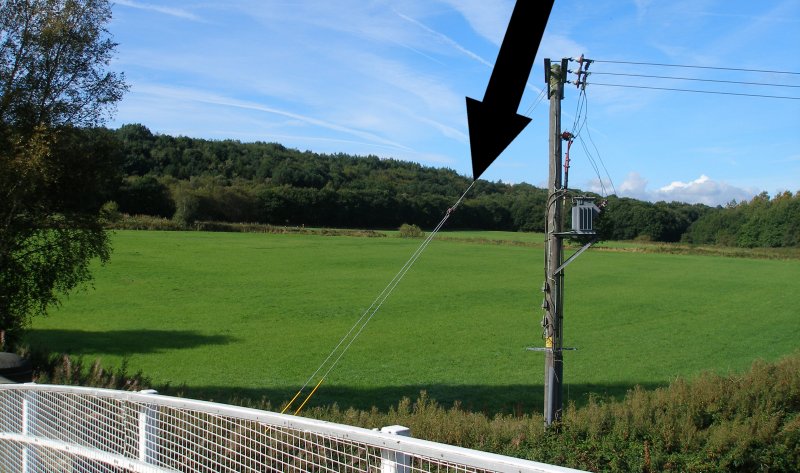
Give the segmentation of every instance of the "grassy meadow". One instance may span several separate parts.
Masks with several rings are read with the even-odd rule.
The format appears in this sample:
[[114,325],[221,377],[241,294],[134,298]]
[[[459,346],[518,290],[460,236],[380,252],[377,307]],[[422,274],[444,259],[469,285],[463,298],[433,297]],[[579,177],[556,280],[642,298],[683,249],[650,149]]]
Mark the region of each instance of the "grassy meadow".
[[[268,399],[276,406],[288,401],[413,253],[422,240],[281,234],[117,231],[111,263],[96,269],[94,287],[72,295],[48,317],[36,319],[27,338],[32,347],[74,354],[112,366],[127,362],[130,371],[142,370],[165,393],[229,402],[230,398]],[[541,344],[542,235],[489,232],[452,232],[433,242],[321,387],[311,404],[388,408],[404,396],[414,398],[423,390],[445,405],[459,399],[465,408],[486,412],[541,411],[544,354],[524,350]],[[774,360],[800,347],[799,261],[638,252],[589,250],[566,269],[564,343],[579,350],[565,353],[565,399],[584,405],[590,393],[620,396],[633,386],[654,387],[710,370],[722,373],[746,370],[756,358]],[[521,241],[527,245],[490,244],[491,240]]]

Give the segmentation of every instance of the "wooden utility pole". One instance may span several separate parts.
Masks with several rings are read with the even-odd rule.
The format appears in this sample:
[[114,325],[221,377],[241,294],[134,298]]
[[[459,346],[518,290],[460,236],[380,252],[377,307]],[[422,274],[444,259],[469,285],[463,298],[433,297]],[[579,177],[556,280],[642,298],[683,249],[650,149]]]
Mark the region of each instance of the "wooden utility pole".
[[561,419],[563,405],[562,392],[563,367],[562,336],[563,296],[563,270],[556,273],[563,260],[563,217],[562,156],[561,117],[561,102],[563,98],[564,79],[567,73],[567,60],[562,60],[561,64],[552,64],[546,59],[548,86],[550,105],[549,146],[549,171],[546,219],[547,224],[545,266],[546,280],[543,288],[545,299],[544,307],[546,312],[543,324],[545,339],[544,408],[544,418],[546,427]]

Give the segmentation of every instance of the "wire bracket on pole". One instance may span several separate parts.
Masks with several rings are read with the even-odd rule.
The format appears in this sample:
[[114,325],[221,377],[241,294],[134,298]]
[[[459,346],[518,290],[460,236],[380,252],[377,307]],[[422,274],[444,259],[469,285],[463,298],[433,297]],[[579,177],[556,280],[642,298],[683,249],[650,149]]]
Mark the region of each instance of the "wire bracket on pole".
[[594,238],[583,246],[577,252],[572,255],[560,266],[554,271],[553,276],[557,275],[569,264],[576,258],[599,240],[599,238]]
[[[588,71],[589,67],[594,60],[584,58],[582,53],[578,59],[570,58],[570,61],[578,63],[578,69],[575,71],[569,70],[568,73],[573,73],[577,75],[577,79],[573,82],[577,87],[584,91],[587,84],[587,79],[590,74]],[[580,79],[583,77],[583,80]]]

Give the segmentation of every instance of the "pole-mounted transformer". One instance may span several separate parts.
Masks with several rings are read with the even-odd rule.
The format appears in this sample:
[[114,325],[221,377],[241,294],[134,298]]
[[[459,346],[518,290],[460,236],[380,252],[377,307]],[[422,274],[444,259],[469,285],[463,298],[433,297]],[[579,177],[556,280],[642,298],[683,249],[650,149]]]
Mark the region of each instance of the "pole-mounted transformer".
[[595,235],[594,222],[600,213],[600,208],[594,204],[594,199],[586,196],[573,197],[572,218],[572,233],[580,235]]

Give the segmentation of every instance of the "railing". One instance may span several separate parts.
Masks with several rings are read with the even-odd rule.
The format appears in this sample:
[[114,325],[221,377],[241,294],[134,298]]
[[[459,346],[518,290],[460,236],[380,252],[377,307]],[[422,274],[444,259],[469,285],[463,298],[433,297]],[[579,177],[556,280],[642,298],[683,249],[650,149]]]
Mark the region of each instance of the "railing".
[[0,385],[0,472],[231,472],[380,472],[384,473],[439,472],[577,472],[570,469],[406,437],[402,427],[394,426],[377,431],[271,412],[158,395],[153,392],[130,392],[77,387],[29,384]]

